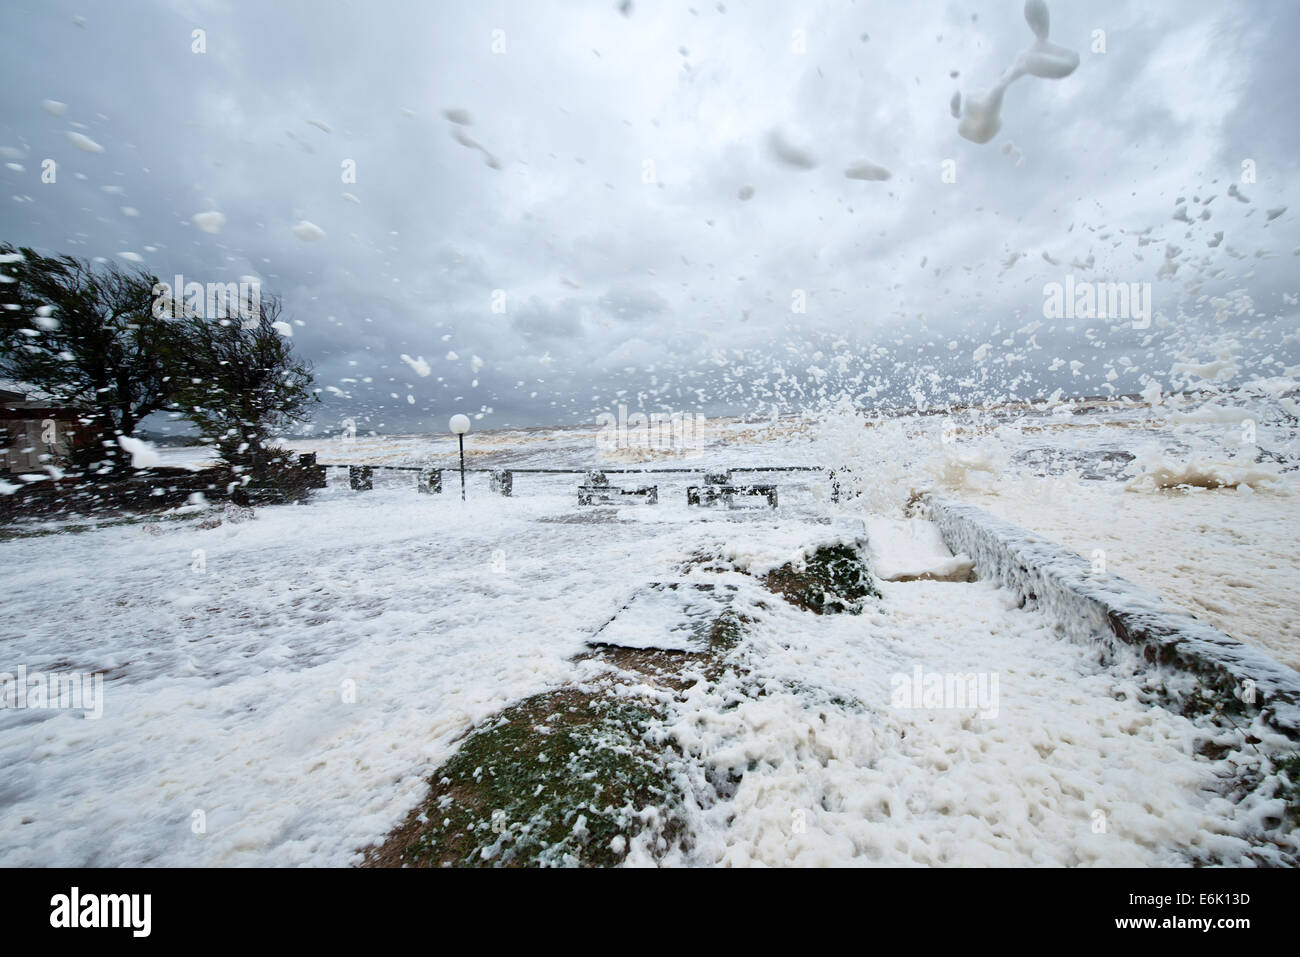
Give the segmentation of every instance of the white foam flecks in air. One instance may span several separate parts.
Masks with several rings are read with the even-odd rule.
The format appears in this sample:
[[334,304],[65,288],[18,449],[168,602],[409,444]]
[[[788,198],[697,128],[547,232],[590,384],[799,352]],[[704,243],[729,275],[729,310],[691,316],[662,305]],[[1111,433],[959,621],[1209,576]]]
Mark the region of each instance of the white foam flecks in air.
[[485,164],[494,169],[501,169],[500,163],[490,151],[458,126],[451,130],[452,137],[465,147],[479,151],[483,155]]
[[292,230],[299,239],[305,242],[315,241],[324,238],[325,232],[318,226],[306,220],[302,220],[293,226]]
[[843,174],[848,178],[869,181],[884,181],[890,179],[892,174],[888,169],[868,161],[861,161],[846,168]]
[[197,213],[191,219],[195,226],[207,233],[219,233],[226,221],[226,217],[221,212],[213,210]]
[[779,130],[774,129],[767,136],[767,147],[771,156],[779,162],[790,167],[800,169],[814,169],[817,165],[817,161],[811,152],[793,143]]
[[123,251],[118,253],[119,256],[127,261],[139,263],[144,261],[143,257],[138,253],[131,251]]
[[122,449],[132,455],[132,467],[140,469],[156,466],[161,463],[161,459],[156,450],[145,441],[128,436],[118,436],[118,442]]
[[52,331],[57,330],[60,326],[60,321],[52,317],[54,307],[49,305],[43,305],[37,308],[33,321],[36,326],[45,331]]
[[968,93],[965,98],[965,106],[958,128],[959,134],[970,141],[981,144],[990,141],[1001,128],[1002,122],[1000,114],[1005,91],[1011,84],[1025,74],[1048,79],[1059,79],[1070,75],[1078,67],[1079,59],[1077,52],[1047,42],[1050,19],[1045,0],[1027,0],[1025,7],[1025,18],[1036,37],[1035,42],[1018,56],[1015,62],[991,89],[978,93]]
[[1267,220],[1272,221],[1278,218],[1286,212],[1287,208],[1286,206],[1282,206],[1267,211]]
[[421,377],[427,377],[431,372],[431,368],[428,363],[422,356],[414,358],[406,354],[401,354],[400,358],[409,366]]
[[291,130],[285,130],[286,137],[296,144],[302,151],[311,154],[315,154],[315,148],[308,142],[300,137]]
[[1194,379],[1208,381],[1216,381],[1229,379],[1240,371],[1239,366],[1233,358],[1221,356],[1205,362],[1183,361],[1173,363],[1169,370],[1172,377],[1189,383]]
[[1025,19],[1038,40],[1046,41],[1050,30],[1050,14],[1044,0],[1026,0],[1024,11]]
[[104,148],[101,145],[80,132],[72,131],[67,131],[65,134],[70,142],[77,148],[85,152],[98,154],[104,152]]
[[1001,128],[1000,112],[1006,85],[1001,83],[993,89],[982,93],[968,93],[965,98],[965,104],[958,130],[959,134],[970,141],[980,144],[986,143],[994,137]]
[[753,197],[755,190],[753,186],[747,184],[740,187],[737,193],[738,198],[743,201],[746,201]]
[[959,119],[961,115],[961,101],[962,99],[960,91],[954,91],[950,101],[950,111],[953,117]]
[[341,196],[347,201],[359,205],[361,204],[361,200],[353,194],[345,191]]
[[1231,196],[1244,203],[1249,203],[1250,201],[1248,197],[1241,193],[1236,183],[1229,185],[1227,192],[1227,195]]
[[1027,74],[1046,79],[1061,79],[1073,73],[1079,62],[1078,54],[1066,48],[1042,41],[1038,41],[1018,58],[1016,69],[1019,75]]
[[443,116],[449,121],[456,124],[465,126],[472,125],[472,119],[469,113],[465,109],[459,108],[448,108],[443,110]]
[[484,361],[476,355],[471,355],[471,371],[476,374],[478,372],[484,367]]
[[1157,406],[1161,402],[1162,391],[1159,382],[1155,379],[1150,379],[1142,391],[1142,395],[1147,404],[1153,408]]
[[40,103],[43,110],[52,116],[61,116],[66,112],[68,105],[63,102],[51,99],[43,99]]
[[332,131],[331,127],[327,124],[318,120],[307,120],[308,123],[316,127],[326,133],[331,133]]
[[272,323],[272,328],[282,336],[288,338],[293,337],[293,330],[289,323],[282,321],[276,321]]

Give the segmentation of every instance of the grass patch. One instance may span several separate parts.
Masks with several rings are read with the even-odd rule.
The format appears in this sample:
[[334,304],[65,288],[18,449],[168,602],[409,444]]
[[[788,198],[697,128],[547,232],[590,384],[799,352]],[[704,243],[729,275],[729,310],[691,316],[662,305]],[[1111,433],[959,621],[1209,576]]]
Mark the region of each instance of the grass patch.
[[1231,719],[1248,716],[1249,710],[1245,703],[1232,693],[1231,688],[1199,686],[1191,693],[1182,696],[1172,695],[1177,712],[1188,718],[1208,717],[1217,721],[1226,718],[1232,723]]
[[734,648],[740,642],[747,619],[731,609],[727,609],[714,620],[708,632],[709,651],[711,655],[721,655]]
[[860,553],[850,545],[838,544],[821,547],[800,566],[788,563],[768,573],[764,579],[765,586],[796,606],[817,614],[860,614],[868,597],[880,598]]
[[1291,827],[1300,826],[1300,752],[1276,762],[1275,769],[1284,779],[1276,795],[1285,801],[1285,816]]
[[665,706],[653,698],[630,698],[623,694],[629,681],[643,682],[670,695],[679,694],[701,680],[714,680],[725,666],[724,657],[741,642],[747,618],[727,608],[707,625],[708,652],[595,646],[576,660],[598,659],[610,667],[591,687],[567,688],[532,696],[512,705],[467,735],[456,754],[432,775],[430,795],[383,844],[366,850],[364,867],[514,866],[614,866],[625,860],[633,838],[648,838],[652,855],[659,856],[688,842],[680,811],[683,799],[674,780],[674,769],[683,759],[671,741],[653,733]]
[[[604,660],[610,671],[588,686],[566,688],[529,697],[510,706],[466,736],[455,755],[432,775],[428,797],[382,844],[365,851],[364,867],[508,866],[613,866],[624,862],[634,839],[658,858],[674,849],[689,850],[679,773],[690,759],[656,728],[670,701],[700,680],[713,681],[727,667],[731,652],[742,642],[748,618],[728,608],[703,624],[707,650],[678,651],[597,644],[579,658]],[[798,606],[820,614],[860,612],[866,597],[879,597],[861,555],[850,545],[821,546],[799,569],[789,563],[765,576],[768,587]],[[629,678],[657,689],[660,694],[634,698],[626,696]],[[862,708],[861,702],[831,697],[813,702],[819,707]],[[733,790],[744,768],[732,770],[724,784]],[[712,564],[705,555],[694,555],[687,564]]]
[[432,791],[419,812],[366,859],[369,866],[612,866],[625,859],[631,839],[649,828],[655,849],[663,853],[684,833],[675,813],[680,802],[661,746],[649,741],[650,725],[658,715],[654,703],[617,697],[604,689],[595,692],[569,689],[532,696],[506,709],[495,720],[471,733],[455,756],[434,775]]

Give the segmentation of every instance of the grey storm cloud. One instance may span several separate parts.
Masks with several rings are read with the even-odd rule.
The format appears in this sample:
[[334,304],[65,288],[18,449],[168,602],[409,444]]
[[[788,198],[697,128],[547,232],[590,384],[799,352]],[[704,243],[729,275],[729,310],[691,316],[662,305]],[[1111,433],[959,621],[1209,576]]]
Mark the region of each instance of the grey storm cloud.
[[650,318],[668,312],[669,302],[652,289],[644,289],[624,285],[620,285],[609,290],[599,301],[600,306],[608,313],[620,319],[634,321]]
[[[440,426],[452,410],[480,416],[483,425],[589,421],[624,397],[682,412],[755,412],[783,397],[801,402],[822,386],[901,403],[996,387],[1026,395],[1140,390],[1142,375],[1163,378],[1179,356],[1234,336],[1280,363],[1294,362],[1295,273],[1293,213],[1268,221],[1266,209],[1295,208],[1300,132],[1291,100],[1299,78],[1300,5],[1267,2],[1051,3],[1051,40],[1079,53],[1080,67],[1065,79],[1024,78],[1006,89],[1000,134],[982,146],[959,137],[949,101],[990,88],[1033,38],[1018,1],[829,3],[802,10],[778,2],[620,6],[607,2],[349,3],[131,0],[110,5],[9,0],[0,45],[0,241],[141,265],[159,276],[224,282],[251,274],[284,300],[298,350],[313,361],[322,388],[321,429],[346,417],[396,430]],[[1102,323],[1043,322],[1043,287],[1069,273],[1094,281],[1152,282],[1160,322],[1150,334]],[[1258,172],[1245,204],[1225,194],[1249,160]],[[1254,306],[1226,311],[1214,302],[1247,288]],[[431,374],[417,377],[401,355],[425,357]],[[195,215],[221,213],[218,231],[201,229]],[[41,182],[44,160],[56,162],[57,182]],[[1194,216],[1173,220],[1179,198]]]

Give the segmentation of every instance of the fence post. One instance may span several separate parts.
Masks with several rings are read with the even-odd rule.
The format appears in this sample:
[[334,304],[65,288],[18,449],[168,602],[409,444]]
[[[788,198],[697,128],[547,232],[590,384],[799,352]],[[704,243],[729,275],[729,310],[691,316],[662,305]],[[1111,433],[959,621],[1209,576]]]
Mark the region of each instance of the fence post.
[[513,472],[506,470],[493,470],[490,475],[490,490],[503,496],[508,497],[512,496],[513,476]]
[[349,466],[349,480],[351,489],[357,491],[367,491],[373,489],[373,469],[369,466]]
[[417,490],[423,494],[440,494],[442,490],[442,469],[422,469],[417,480]]

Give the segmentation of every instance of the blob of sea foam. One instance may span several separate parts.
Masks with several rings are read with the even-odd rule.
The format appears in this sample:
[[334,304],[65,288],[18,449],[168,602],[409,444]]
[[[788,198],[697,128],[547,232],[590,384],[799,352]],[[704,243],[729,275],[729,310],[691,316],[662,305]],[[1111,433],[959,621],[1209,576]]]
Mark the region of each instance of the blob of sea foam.
[[[1030,75],[1046,79],[1059,79],[1071,75],[1080,63],[1076,52],[1049,42],[1047,36],[1051,21],[1045,0],[1026,0],[1025,17],[1036,38],[1032,45],[1020,53],[1013,64],[992,88],[983,92],[967,94],[958,127],[959,135],[978,144],[986,143],[996,135],[1002,124],[1000,113],[1006,89],[1021,76]],[[954,98],[954,107],[958,101]]]

